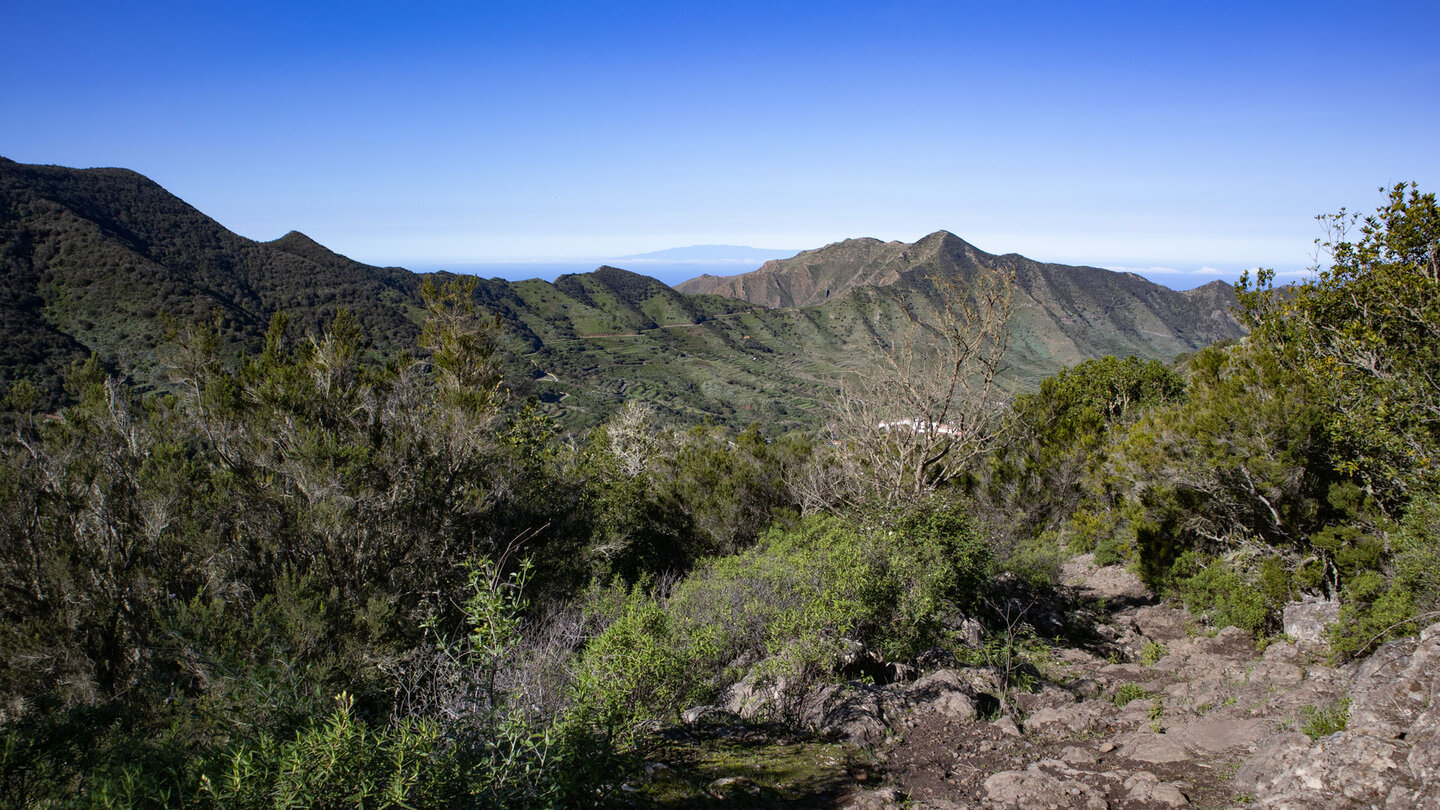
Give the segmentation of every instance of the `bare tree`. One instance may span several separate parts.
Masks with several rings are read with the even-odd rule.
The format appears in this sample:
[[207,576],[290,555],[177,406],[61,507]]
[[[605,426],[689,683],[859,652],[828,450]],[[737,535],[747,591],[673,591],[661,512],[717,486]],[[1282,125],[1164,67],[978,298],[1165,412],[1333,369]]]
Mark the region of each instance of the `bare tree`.
[[903,322],[893,335],[877,335],[876,343],[862,368],[848,375],[836,400],[833,427],[837,444],[833,453],[819,459],[800,486],[808,509],[850,501],[878,499],[887,503],[917,497],[957,478],[974,459],[989,449],[1000,434],[997,382],[1008,340],[1007,328],[1014,286],[1013,274],[998,270],[980,270],[964,285],[948,279],[932,278],[937,306],[929,319],[902,303]]

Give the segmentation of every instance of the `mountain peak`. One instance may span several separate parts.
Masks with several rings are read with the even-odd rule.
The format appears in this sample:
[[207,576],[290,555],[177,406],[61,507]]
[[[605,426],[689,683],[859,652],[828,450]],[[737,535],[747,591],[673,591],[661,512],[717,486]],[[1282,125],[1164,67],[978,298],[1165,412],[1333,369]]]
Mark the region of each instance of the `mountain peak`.
[[338,262],[348,263],[352,261],[349,258],[333,251],[301,232],[292,229],[282,237],[264,244],[289,254],[310,260],[322,265],[332,265]]
[[281,237],[270,242],[271,245],[282,248],[291,246],[316,247],[322,247],[319,243],[307,235],[297,230],[291,230]]

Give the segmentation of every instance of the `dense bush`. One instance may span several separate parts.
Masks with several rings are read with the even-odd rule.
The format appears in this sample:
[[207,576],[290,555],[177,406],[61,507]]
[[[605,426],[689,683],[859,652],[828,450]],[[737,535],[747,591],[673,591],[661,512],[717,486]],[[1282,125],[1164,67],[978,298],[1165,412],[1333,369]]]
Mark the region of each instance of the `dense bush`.
[[714,698],[720,689],[754,669],[763,679],[784,681],[783,700],[797,701],[815,680],[834,673],[846,651],[858,642],[892,660],[904,660],[930,646],[954,643],[949,635],[967,611],[974,610],[985,592],[990,559],[988,549],[959,508],[938,501],[858,519],[819,514],[766,532],[753,549],[707,561],[665,595],[648,596],[632,591],[617,619],[584,650],[582,680],[603,696],[603,712],[621,726],[649,718],[673,718],[682,709]]

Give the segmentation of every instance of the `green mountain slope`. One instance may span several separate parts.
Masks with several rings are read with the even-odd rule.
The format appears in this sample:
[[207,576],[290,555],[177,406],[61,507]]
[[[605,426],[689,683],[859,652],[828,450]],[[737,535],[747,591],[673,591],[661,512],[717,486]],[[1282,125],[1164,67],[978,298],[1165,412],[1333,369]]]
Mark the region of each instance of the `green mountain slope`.
[[[572,429],[597,423],[627,399],[645,399],[681,421],[761,422],[774,430],[823,424],[829,392],[844,370],[865,365],[870,348],[912,317],[924,324],[943,308],[934,277],[962,284],[981,266],[1009,269],[1017,279],[1009,386],[1018,386],[1089,357],[1112,353],[1165,359],[1241,332],[1227,312],[1234,292],[1224,284],[1179,294],[1133,276],[1096,269],[1043,265],[1018,256],[991,256],[942,231],[912,245],[854,239],[767,265],[718,294],[679,292],[654,279],[612,267],[544,281],[479,280],[475,296],[479,308],[500,318],[507,353],[506,378],[519,396],[535,396]],[[231,350],[256,347],[272,314],[286,310],[299,333],[319,331],[341,307],[355,313],[378,354],[413,350],[422,307],[419,275],[399,268],[376,268],[347,259],[295,231],[268,243],[237,236],[145,177],[126,170],[26,166],[0,158],[0,382],[31,378],[57,397],[62,370],[91,352],[141,385],[165,385],[158,353],[168,322],[217,321]],[[757,289],[772,289],[780,297],[741,300]]]
[[932,279],[967,280],[982,268],[1006,271],[1015,277],[1012,363],[1023,376],[1043,375],[1095,356],[1110,354],[1165,358],[1242,333],[1229,311],[1236,301],[1231,286],[1220,281],[1186,292],[1173,291],[1133,274],[1037,262],[1014,253],[1001,256],[986,253],[944,230],[911,244],[870,239],[852,239],[765,264],[757,271],[730,277],[701,276],[678,285],[682,292],[726,295],[763,306],[833,306],[836,299],[858,296],[863,303],[840,304],[844,307],[883,305],[882,289],[923,315],[933,317],[936,301]]

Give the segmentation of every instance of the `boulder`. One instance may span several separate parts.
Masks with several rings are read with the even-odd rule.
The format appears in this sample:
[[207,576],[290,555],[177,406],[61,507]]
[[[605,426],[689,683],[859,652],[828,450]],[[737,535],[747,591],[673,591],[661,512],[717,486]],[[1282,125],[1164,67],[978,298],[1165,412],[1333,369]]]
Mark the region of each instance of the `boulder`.
[[1126,779],[1123,784],[1129,802],[1143,802],[1167,808],[1181,808],[1190,806],[1190,802],[1178,786],[1170,782],[1164,782],[1156,775],[1147,771],[1138,771]]
[[1108,810],[1109,806],[1102,791],[1081,781],[1062,780],[1033,766],[1025,771],[1006,771],[994,774],[985,780],[984,786],[988,801],[994,806],[1008,810],[1049,810],[1053,808],[1082,808],[1086,810]]
[[963,720],[973,720],[978,714],[977,705],[972,688],[960,674],[953,670],[938,670],[912,683],[905,691],[905,697],[916,711],[937,713],[948,718]]
[[1340,606],[1338,601],[1314,598],[1288,604],[1282,610],[1283,632],[1298,643],[1307,644],[1324,644],[1326,631],[1338,618]]
[[825,736],[864,746],[872,746],[883,741],[891,733],[885,706],[885,691],[875,688],[857,688],[847,685],[829,685],[813,690],[806,697],[801,708],[801,723]]

